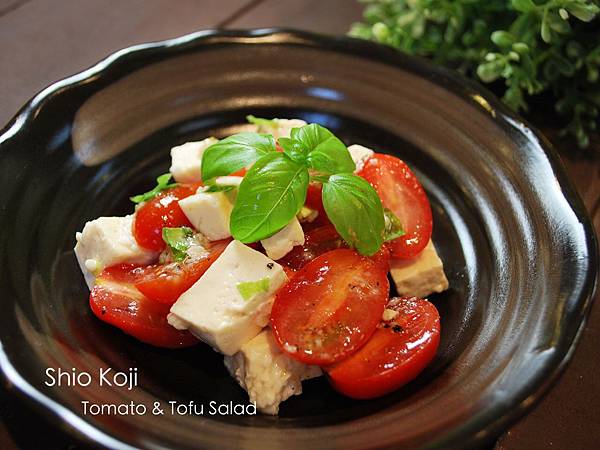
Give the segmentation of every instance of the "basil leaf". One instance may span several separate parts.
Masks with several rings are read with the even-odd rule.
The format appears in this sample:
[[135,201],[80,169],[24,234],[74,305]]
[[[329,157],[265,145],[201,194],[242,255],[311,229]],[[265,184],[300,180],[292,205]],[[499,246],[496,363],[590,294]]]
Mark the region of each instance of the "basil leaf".
[[285,154],[289,156],[292,160],[302,164],[306,164],[306,152],[304,148],[301,143],[290,138],[282,137],[277,140],[279,144],[283,149]]
[[188,256],[187,253],[190,247],[190,238],[192,238],[194,234],[193,230],[188,227],[182,227],[174,228],[164,227],[162,230],[162,237],[164,241],[170,249],[174,257],[175,261],[183,261]]
[[150,191],[136,196],[130,197],[130,200],[135,203],[139,203],[147,201],[152,199],[162,191],[177,186],[177,183],[168,184],[172,176],[169,172],[160,176],[156,180],[158,185]]
[[257,161],[247,173],[239,187],[237,198],[230,219],[230,227],[233,238],[245,243],[250,243],[269,237],[287,225],[296,215],[304,204],[309,181],[309,175],[306,167],[292,160],[284,154],[276,152],[267,154]]
[[244,300],[248,300],[257,294],[269,292],[270,282],[269,278],[264,278],[257,281],[243,282],[238,283],[237,286],[238,291]]
[[310,124],[300,128],[291,129],[291,139],[299,145],[306,156],[307,165],[317,171],[328,174],[343,173],[350,173],[354,171],[356,167],[345,145],[327,129],[317,124]]
[[247,114],[246,119],[249,123],[262,127],[269,128],[277,128],[278,126],[277,122],[275,120],[256,117],[252,115],[248,115]]
[[226,138],[207,148],[203,154],[201,168],[201,177],[205,184],[210,183],[210,181],[216,177],[229,175],[253,163],[261,157],[276,150],[275,143],[275,139],[270,135],[247,132],[243,132]]
[[405,232],[399,219],[392,211],[387,208],[384,208],[384,216],[385,224],[384,241],[386,242],[391,241],[405,234]]
[[364,179],[353,174],[344,173],[332,175],[327,182],[323,184],[322,198],[325,211],[338,232],[347,243],[363,255],[371,255],[377,252],[384,242],[385,225],[383,207],[375,189]]

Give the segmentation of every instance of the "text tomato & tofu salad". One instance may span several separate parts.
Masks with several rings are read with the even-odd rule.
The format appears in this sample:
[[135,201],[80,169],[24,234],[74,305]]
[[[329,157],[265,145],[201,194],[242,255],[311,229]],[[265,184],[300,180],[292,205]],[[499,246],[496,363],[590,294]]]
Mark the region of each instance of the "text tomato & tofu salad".
[[[126,217],[102,217],[88,222],[76,236],[75,254],[90,290],[90,306],[96,317],[147,344],[174,349],[204,343],[223,354],[225,366],[262,413],[277,414],[281,402],[302,392],[302,381],[325,375],[334,389],[351,398],[367,399],[385,395],[417,377],[435,356],[440,338],[440,322],[437,310],[425,297],[449,288],[442,263],[432,242],[432,213],[426,193],[409,167],[399,158],[358,145],[347,146],[328,129],[296,119],[265,119],[248,116],[250,130],[221,139],[210,138],[173,147],[170,173],[160,176],[154,189],[131,198],[136,210]],[[390,279],[398,296],[390,297]]]

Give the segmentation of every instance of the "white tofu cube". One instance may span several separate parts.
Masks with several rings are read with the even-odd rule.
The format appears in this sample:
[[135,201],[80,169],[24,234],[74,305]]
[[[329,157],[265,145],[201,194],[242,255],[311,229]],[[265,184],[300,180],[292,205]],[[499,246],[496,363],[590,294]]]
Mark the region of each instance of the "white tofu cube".
[[234,355],[225,357],[225,364],[230,373],[248,393],[251,402],[255,402],[258,410],[267,414],[278,414],[279,404],[293,395],[299,395],[302,391],[301,381],[323,375],[321,369],[317,366],[304,364],[291,358],[281,351],[277,345],[270,329],[266,329],[242,346],[241,350]]
[[357,144],[355,144],[348,147],[348,150],[352,158],[355,163],[356,167],[355,173],[359,172],[363,168],[364,164],[368,158],[372,156],[375,152],[371,149]]
[[266,125],[260,125],[256,126],[256,132],[261,133],[265,133],[273,135],[275,139],[282,137],[290,137],[291,130],[294,128],[300,128],[308,124],[300,119],[278,119],[276,118],[272,120],[276,126],[274,127]]
[[119,263],[148,264],[152,262],[158,257],[158,253],[139,246],[134,238],[132,230],[134,215],[129,215],[124,217],[102,217],[86,223],[81,233],[76,234],[77,243],[74,249],[78,262],[91,291],[94,284],[95,276],[105,268]]
[[196,194],[186,197],[178,202],[182,210],[195,229],[204,235],[209,241],[213,241],[227,238],[231,236],[230,229],[230,216],[233,208],[233,204],[226,192],[203,192],[201,187]]
[[218,142],[217,138],[210,137],[201,141],[190,142],[171,148],[171,156],[172,162],[169,170],[176,182],[183,183],[201,182],[201,162],[202,156],[205,150],[212,145]]
[[268,323],[274,295],[278,288],[288,280],[282,267],[261,253],[239,242],[234,240],[196,283],[190,289],[183,293],[171,308],[168,320],[171,325],[179,329],[188,329],[195,335],[218,351],[228,355],[234,354],[247,342],[259,333]]
[[303,245],[305,241],[304,233],[299,221],[295,216],[292,221],[281,230],[269,238],[261,240],[261,243],[267,254],[272,259],[277,260],[283,257],[292,250],[294,246]]
[[390,272],[396,286],[398,293],[402,296],[413,296],[424,298],[430,294],[442,292],[447,289],[449,285],[443,269],[443,264],[438,255],[431,240],[420,254],[412,259],[405,260],[392,258]]

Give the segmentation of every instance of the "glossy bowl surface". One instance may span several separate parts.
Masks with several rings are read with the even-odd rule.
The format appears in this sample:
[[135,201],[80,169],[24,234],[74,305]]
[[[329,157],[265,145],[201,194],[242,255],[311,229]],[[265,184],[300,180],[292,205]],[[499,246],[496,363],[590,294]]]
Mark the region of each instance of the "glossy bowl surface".
[[[53,85],[31,99],[0,136],[1,238],[0,366],[11,385],[53,417],[92,440],[108,447],[183,448],[361,448],[474,446],[493,438],[521,415],[545,392],[570,356],[588,311],[597,271],[597,244],[586,213],[548,142],[477,85],[443,69],[371,43],[286,30],[203,32],[168,41],[142,45],[120,51],[88,70]],[[87,221],[102,215],[122,215],[132,211],[128,196],[148,190],[156,176],[168,170],[170,146],[211,135],[222,136],[242,130],[246,113],[269,117],[298,117],[327,126],[347,143],[358,143],[400,156],[417,172],[431,199],[435,223],[434,240],[445,265],[451,288],[447,293],[432,297],[442,316],[442,340],[438,356],[420,378],[394,394],[372,401],[352,401],[333,392],[323,378],[305,383],[305,393],[284,403],[279,417],[238,415],[195,416],[161,415],[92,416],[82,414],[82,401],[106,403],[144,403],[151,411],[154,401],[195,402],[209,408],[209,401],[243,403],[247,397],[224,370],[221,357],[204,346],[178,351],[159,350],[140,343],[94,318],[87,305],[88,292],[73,255],[74,235]],[[47,387],[47,367],[90,372],[109,367],[116,371],[138,367],[139,386],[131,390],[100,386],[96,380],[88,387]]]

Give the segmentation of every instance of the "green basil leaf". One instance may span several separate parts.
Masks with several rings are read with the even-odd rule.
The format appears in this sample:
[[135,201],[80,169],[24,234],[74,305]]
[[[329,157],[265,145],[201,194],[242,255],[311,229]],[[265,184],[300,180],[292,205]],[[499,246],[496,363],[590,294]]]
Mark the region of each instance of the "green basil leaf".
[[283,149],[285,154],[289,156],[293,160],[301,164],[306,164],[306,152],[304,148],[301,143],[290,138],[282,137],[277,140],[279,144]]
[[237,286],[238,291],[244,300],[248,300],[257,294],[269,292],[270,282],[269,278],[264,278],[257,281],[243,282],[238,283]]
[[157,186],[151,190],[145,193],[131,197],[130,196],[130,200],[135,203],[139,203],[147,201],[152,199],[162,191],[177,186],[177,183],[169,183],[172,176],[169,172],[160,176],[156,179],[157,183]]
[[162,230],[162,237],[164,241],[170,249],[174,257],[175,261],[183,261],[188,256],[187,252],[190,247],[190,238],[192,238],[194,234],[193,230],[188,227],[180,227],[176,228],[164,227]]
[[387,208],[384,208],[384,219],[385,223],[384,240],[386,242],[391,241],[405,234],[405,232],[399,219],[392,211]]
[[306,157],[307,164],[316,171],[328,174],[343,173],[352,173],[355,169],[355,165],[345,145],[327,129],[317,124],[311,124],[298,128],[291,129],[291,139],[297,143]]
[[304,204],[309,181],[309,175],[306,167],[292,160],[285,154],[276,152],[267,154],[258,160],[247,173],[239,187],[237,198],[230,219],[230,228],[233,237],[241,242],[248,243],[267,238],[285,227],[296,215]]
[[385,224],[383,206],[374,188],[365,179],[353,174],[344,173],[331,176],[327,182],[323,184],[322,196],[324,208],[328,217],[338,232],[347,243],[363,255],[372,255],[380,249],[384,241]]
[[248,115],[247,114],[246,119],[249,123],[262,127],[271,128],[277,128],[278,126],[277,122],[275,120],[256,117],[252,115]]
[[210,183],[215,177],[229,175],[253,163],[261,157],[276,150],[275,143],[275,139],[270,135],[247,132],[243,132],[226,138],[207,148],[203,154],[201,168],[201,177],[205,184]]

